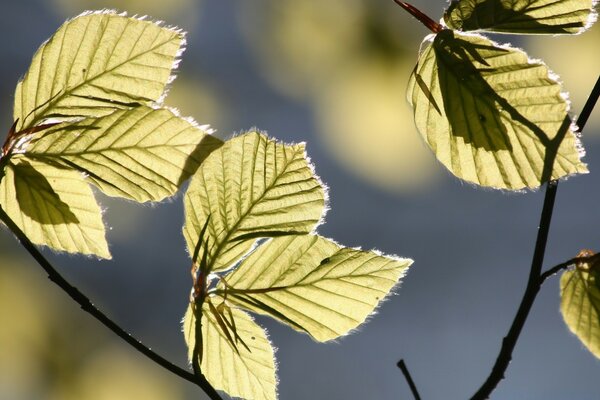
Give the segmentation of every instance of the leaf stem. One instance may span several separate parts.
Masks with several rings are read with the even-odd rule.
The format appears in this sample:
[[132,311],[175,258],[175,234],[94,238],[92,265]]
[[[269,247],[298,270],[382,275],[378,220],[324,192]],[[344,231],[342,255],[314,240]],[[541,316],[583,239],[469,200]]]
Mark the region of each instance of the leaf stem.
[[404,359],[401,359],[397,364],[404,376],[414,397],[415,400],[421,400],[421,398],[418,391],[416,386],[404,361]]
[[397,0],[393,1],[400,6],[408,12],[417,19],[431,31],[436,34],[440,32],[444,29],[442,25],[436,22],[428,16],[418,9],[410,4],[403,1]]
[[6,213],[0,204],[0,220],[5,223],[17,238],[20,243],[46,272],[50,280],[56,284],[76,302],[85,311],[95,318],[115,334],[137,350],[162,367],[181,378],[197,385],[213,400],[223,400],[215,389],[210,385],[204,376],[198,376],[173,364],[144,345],[98,309],[94,305],[83,293],[69,283],[50,263],[27,237],[24,233]]
[[591,256],[585,257],[576,257],[572,258],[549,269],[540,275],[540,286],[550,277],[556,274],[562,270],[567,268],[572,265],[575,265],[579,263],[592,262],[600,260],[600,252]]
[[[503,339],[500,351],[489,375],[477,392],[472,396],[471,400],[479,400],[488,399],[504,376],[512,357],[512,353],[537,295],[542,284],[547,277],[558,271],[557,267],[566,268],[564,263],[547,271],[542,274],[542,268],[545,251],[558,185],[558,180],[551,180],[547,185],[533,258],[526,288],[518,310],[507,334]],[[600,75],[577,121],[578,131],[582,131],[591,113],[600,94]]]

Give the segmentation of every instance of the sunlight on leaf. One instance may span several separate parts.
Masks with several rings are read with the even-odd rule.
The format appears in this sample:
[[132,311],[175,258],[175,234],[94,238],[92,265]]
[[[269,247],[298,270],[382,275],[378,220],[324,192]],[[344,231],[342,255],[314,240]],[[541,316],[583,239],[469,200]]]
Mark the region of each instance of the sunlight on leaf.
[[65,119],[75,117],[97,117],[106,115],[119,108],[128,108],[140,104],[149,105],[161,101],[166,86],[172,79],[171,70],[177,65],[181,47],[184,43],[184,34],[177,30],[162,27],[155,23],[127,17],[108,11],[98,12],[88,12],[66,22],[34,55],[29,70],[16,87],[14,106],[14,120],[19,120],[19,129],[34,126],[47,119],[54,118]]
[[123,197],[140,202],[161,200],[174,194],[183,181],[187,180],[196,170],[207,155],[223,143],[219,140],[213,137],[200,127],[166,109],[157,109],[141,106],[131,110],[120,110],[102,118],[90,118],[71,125],[60,125],[40,133],[32,139],[31,144],[25,152],[26,156],[49,162],[55,162],[84,172],[92,182],[108,195]]
[[[215,388],[227,392],[230,396],[256,400],[273,400],[277,399],[276,388],[277,384],[274,351],[264,330],[246,313],[236,308],[230,308],[223,304],[224,312],[223,318],[232,318],[228,322],[234,323],[238,335],[244,340],[248,348],[242,345],[234,346],[210,310],[209,305],[205,303],[202,310],[202,322],[203,356],[201,362],[201,368],[202,372]],[[195,343],[195,319],[194,314],[190,305],[185,315],[183,323],[183,329],[191,360]]]
[[[262,134],[254,132],[230,140],[208,157],[192,178],[184,199],[185,211],[184,233],[189,253],[193,253],[201,229],[207,218],[211,215],[208,230],[210,240],[209,261],[211,272],[227,269],[244,254],[248,252],[257,238],[310,232],[319,222],[325,206],[325,193],[319,179],[314,176],[312,169],[305,156],[304,144],[292,145],[282,145]],[[207,251],[202,244],[202,252]]]
[[[529,49],[529,53],[544,60],[546,64],[552,66],[552,70],[559,75],[562,81],[568,83],[572,110],[576,113],[581,112],[590,92],[590,77],[597,76],[600,70],[600,51],[589,51],[597,47],[600,42],[600,24],[594,24],[590,30],[575,39],[568,36],[551,37],[538,35],[525,37],[526,41],[524,45]],[[596,141],[600,133],[600,112],[593,112],[588,119],[586,126],[585,137]]]
[[413,260],[391,257],[385,257],[376,252],[362,251],[343,247],[330,240],[314,235],[300,235],[273,239],[260,247],[241,263],[239,267],[222,280],[218,293],[237,305],[275,318],[297,330],[305,331],[318,341],[332,340],[347,333],[362,324],[406,272]]
[[445,30],[434,36],[430,35],[425,41],[425,47],[409,83],[408,98],[413,108],[417,127],[440,161],[457,177],[483,186],[514,190],[537,187],[548,180],[588,171],[580,159],[582,151],[568,116],[568,103],[561,93],[561,87],[543,63],[530,60],[524,52],[508,46],[501,46],[483,37]]
[[14,106],[14,123],[2,148],[0,178],[2,182],[2,206],[34,243],[48,246],[56,250],[89,254],[110,258],[100,209],[88,185],[92,183],[107,195],[122,197],[139,202],[158,201],[172,195],[196,170],[207,155],[223,143],[210,135],[210,130],[178,115],[176,111],[159,107],[183,49],[184,35],[181,31],[139,18],[128,18],[123,14],[105,10],[84,13],[62,25],[58,30],[35,54],[28,72],[17,85]]
[[515,1],[507,0],[454,0],[444,14],[444,20],[450,28],[464,31],[483,30],[502,33],[540,34],[575,34],[580,33],[589,28],[596,18],[593,0],[519,0]]
[[[204,374],[212,385],[234,397],[238,396],[248,399],[276,399],[275,375],[272,349],[263,331],[242,309],[268,315],[320,341],[332,340],[348,333],[362,324],[404,275],[413,260],[380,255],[377,251],[368,252],[344,247],[312,233],[324,211],[325,193],[322,185],[309,164],[302,145],[283,145],[255,131],[230,140],[208,157],[193,177],[185,197],[185,218],[184,233],[192,263],[193,288],[183,327],[193,371]],[[252,246],[258,238],[272,238],[259,244]]]
[[[560,282],[560,289],[561,303],[560,308],[565,322],[569,328],[596,357],[600,358],[600,263],[596,262],[579,262],[574,270],[566,271],[562,274]],[[585,257],[593,255],[592,251],[584,250],[579,253],[577,257]]]
[[89,255],[96,255],[103,258],[110,258],[100,209],[89,186],[84,180],[81,173],[72,170],[62,169],[32,160],[25,161],[22,156],[12,158],[11,163],[5,169],[6,174],[0,183],[0,203],[5,211],[33,243],[48,246],[53,249],[72,253],[76,252]]

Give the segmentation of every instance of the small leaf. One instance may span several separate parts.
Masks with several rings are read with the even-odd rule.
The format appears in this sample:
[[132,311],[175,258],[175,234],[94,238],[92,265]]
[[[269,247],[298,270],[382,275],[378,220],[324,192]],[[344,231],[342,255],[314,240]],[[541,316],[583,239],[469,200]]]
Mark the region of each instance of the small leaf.
[[[582,152],[568,115],[568,102],[561,93],[561,87],[543,63],[530,60],[524,52],[507,46],[501,46],[481,36],[460,34],[454,31],[444,30],[435,36],[431,35],[426,39],[427,46],[420,56],[419,61],[408,87],[408,99],[414,109],[415,121],[418,129],[441,162],[457,177],[484,186],[501,189],[535,188],[548,181],[577,173],[586,173],[587,169],[580,159]],[[428,92],[422,89],[423,84],[427,85]]]
[[574,270],[566,271],[561,275],[560,286],[561,303],[560,308],[565,322],[569,328],[596,357],[600,359],[600,265],[598,262],[592,263],[584,262],[586,263],[579,263]]
[[272,316],[298,330],[307,332],[318,341],[332,340],[347,333],[362,324],[406,272],[413,260],[382,256],[377,253],[342,247],[330,240],[314,235],[301,235],[276,238],[262,245],[244,260],[239,267],[225,277],[218,287],[218,293],[232,303],[256,312]]
[[578,34],[589,28],[596,18],[593,0],[454,0],[444,14],[444,20],[449,28],[464,31],[482,30],[503,33],[542,34]]
[[81,253],[106,258],[110,257],[100,210],[91,190],[79,172],[62,169],[32,160],[25,161],[22,156],[14,156],[5,169],[5,175],[0,184],[0,203],[5,211],[33,243],[47,246],[55,250]]
[[119,108],[130,108],[141,104],[150,105],[161,100],[166,86],[172,79],[171,70],[176,66],[184,39],[183,33],[177,30],[163,27],[155,23],[125,16],[107,10],[100,12],[87,12],[63,24],[58,30],[35,54],[28,71],[16,88],[14,106],[14,120],[20,120],[19,130],[37,125],[45,119],[53,118],[66,119],[74,117],[97,117],[107,115]]
[[[211,243],[208,260],[212,272],[230,268],[238,259],[249,251],[257,238],[310,232],[320,220],[325,205],[325,194],[322,186],[305,157],[304,145],[282,145],[264,135],[254,132],[230,140],[206,159],[192,179],[184,199],[185,209],[184,235],[189,253],[193,253],[202,227],[210,214],[210,220],[207,232]],[[201,251],[206,251],[203,244]]]
[[[234,346],[210,309],[206,301],[202,310],[202,335],[203,345],[201,365],[201,371],[214,388],[227,392],[232,397],[257,400],[273,400],[277,398],[276,389],[277,383],[273,349],[264,330],[246,313],[240,310],[223,305],[227,314],[222,318],[230,318],[234,321],[236,331],[240,338],[247,344],[247,349],[244,345]],[[192,359],[195,342],[195,319],[191,305],[184,316],[183,329],[189,351],[188,356]]]
[[193,173],[208,154],[223,143],[191,122],[180,117],[166,109],[157,109],[141,106],[134,109],[117,111],[107,116],[99,118],[91,118],[72,124],[62,124],[37,134],[24,152],[30,157],[49,162],[56,162],[85,173],[92,182],[108,195],[123,197],[140,202],[149,201],[158,201],[174,194],[180,185]]

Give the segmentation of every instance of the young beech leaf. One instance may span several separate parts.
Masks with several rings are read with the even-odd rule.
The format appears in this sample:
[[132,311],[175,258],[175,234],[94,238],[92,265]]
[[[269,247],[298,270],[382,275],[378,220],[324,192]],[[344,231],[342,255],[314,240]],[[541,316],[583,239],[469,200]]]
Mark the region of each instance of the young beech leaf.
[[577,34],[583,32],[595,21],[594,0],[454,0],[444,14],[444,20],[449,28],[464,31],[482,30],[501,33],[544,34]]
[[272,316],[296,329],[310,334],[315,340],[324,341],[335,339],[362,324],[405,273],[413,260],[391,257],[386,257],[374,252],[345,248],[332,241],[316,235],[303,235],[275,238],[262,245],[243,261],[240,266],[224,278],[218,286],[218,293],[229,302],[256,312]]
[[5,175],[0,184],[0,203],[5,211],[33,243],[48,246],[57,250],[95,255],[105,258],[110,258],[101,216],[101,211],[88,184],[84,180],[81,173],[72,170],[62,169],[17,155],[13,157],[5,168]]
[[[222,312],[218,317],[210,310],[209,304],[205,302],[202,308],[202,326],[203,356],[201,362],[201,370],[209,382],[217,389],[227,392],[230,396],[256,400],[273,400],[277,398],[276,389],[277,383],[274,351],[264,330],[246,313],[236,308],[231,308],[224,304],[213,306]],[[195,343],[195,317],[191,305],[184,316],[183,329],[191,360]],[[223,326],[227,329],[231,329],[228,324],[235,327],[236,332],[246,345],[232,343],[230,339],[232,332],[225,333]],[[217,318],[226,319],[227,322],[218,323]]]
[[484,37],[447,30],[425,38],[425,46],[408,86],[408,99],[413,107],[417,128],[443,165],[459,178],[484,186],[501,189],[534,188],[549,180],[588,171],[580,159],[582,152],[568,114],[568,102],[562,94],[560,85],[543,63],[529,59],[523,51],[504,45],[499,45]]
[[98,12],[87,12],[64,23],[52,37],[38,49],[32,60],[30,68],[16,88],[14,106],[14,120],[19,121],[18,130],[34,126],[47,119],[63,119],[75,117],[96,117],[106,115],[118,108],[129,108],[138,104],[150,105],[161,100],[166,86],[172,79],[171,71],[177,65],[184,41],[184,34],[179,30],[163,27],[153,22],[129,17],[106,10]]
[[140,202],[161,200],[174,194],[179,186],[196,170],[205,157],[223,143],[191,122],[178,116],[168,109],[155,109],[143,106],[132,109],[120,110],[101,118],[89,118],[75,124],[59,125],[38,133],[31,141],[25,152],[28,157],[35,158],[42,161],[53,162],[84,172],[90,181],[107,195],[123,197]]
[[[325,205],[325,192],[319,180],[315,175],[305,155],[304,145],[282,145],[260,133],[252,132],[230,140],[206,159],[192,178],[184,199],[185,211],[185,223],[183,231],[190,255],[194,252],[202,226],[210,214],[207,233],[210,245],[208,261],[210,271],[220,271],[231,267],[243,255],[249,251],[257,238],[307,233],[314,229],[320,220]],[[203,242],[200,252],[207,251]]]
[[[363,323],[404,274],[413,260],[382,256],[377,253],[344,248],[332,241],[310,233],[319,221],[324,209],[325,193],[306,158],[303,145],[282,145],[262,134],[252,132],[233,139],[209,155],[193,177],[185,197],[185,224],[184,229],[188,250],[193,259],[192,274],[194,282],[190,305],[184,319],[184,331],[194,371],[203,373],[212,385],[234,397],[249,399],[276,399],[276,378],[272,349],[263,331],[242,309],[268,315],[320,341],[326,341],[342,336]],[[249,254],[257,238],[272,238],[259,245]]]
[[184,42],[183,32],[154,23],[124,16],[111,11],[85,13],[66,23],[36,52],[29,70],[16,89],[14,112],[15,121],[0,154],[1,205],[35,244],[46,245],[56,250],[110,257],[105,239],[100,210],[87,183],[92,183],[108,195],[122,197],[140,202],[161,200],[174,194],[211,151],[222,144],[193,122],[180,117],[173,111],[159,107]]
[[[584,262],[578,264],[574,270],[566,271],[562,274],[560,282],[560,290],[561,300],[560,309],[565,322],[569,328],[596,357],[600,358],[600,263]],[[584,254],[578,256],[592,255],[588,253]]]

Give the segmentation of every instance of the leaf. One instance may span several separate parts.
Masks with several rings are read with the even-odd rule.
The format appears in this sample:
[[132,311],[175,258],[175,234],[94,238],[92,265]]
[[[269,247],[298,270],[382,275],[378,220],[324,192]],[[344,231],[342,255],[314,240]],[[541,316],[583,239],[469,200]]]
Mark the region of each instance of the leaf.
[[62,169],[32,160],[27,161],[21,156],[15,156],[5,168],[5,175],[0,184],[0,203],[5,211],[33,243],[47,246],[55,250],[95,255],[104,258],[111,258],[105,236],[105,231],[101,216],[101,211],[88,184],[83,179],[79,172]]
[[453,0],[444,14],[444,20],[449,28],[464,31],[482,30],[503,33],[542,34],[578,34],[590,27],[596,18],[593,0],[457,0]]
[[[184,199],[185,211],[185,224],[183,230],[189,253],[193,253],[202,227],[210,214],[207,234],[210,244],[208,263],[212,272],[230,268],[240,257],[248,252],[257,238],[310,232],[319,222],[324,209],[325,195],[323,188],[305,156],[304,145],[282,145],[262,134],[252,132],[230,140],[206,159],[192,179]],[[203,242],[201,252],[207,251]]]
[[383,256],[378,253],[345,248],[332,241],[316,235],[303,235],[275,238],[262,245],[244,260],[239,267],[225,277],[218,287],[218,293],[229,302],[256,312],[272,316],[298,330],[306,332],[319,341],[331,340],[347,333],[362,324],[400,279],[412,263],[410,259]]
[[162,27],[156,23],[128,17],[106,10],[99,12],[87,12],[63,24],[58,30],[35,54],[28,71],[16,88],[14,106],[14,120],[19,120],[22,129],[34,126],[49,118],[67,119],[71,117],[97,117],[107,115],[119,108],[130,108],[139,104],[148,105],[161,101],[166,86],[172,79],[171,71],[177,65],[184,41],[184,34],[176,29]]
[[[537,187],[551,179],[557,179],[571,174],[588,172],[586,166],[580,159],[582,152],[568,114],[568,102],[562,94],[560,85],[543,63],[529,59],[523,51],[507,46],[501,46],[481,36],[460,34],[454,31],[445,30],[426,39],[427,46],[420,56],[419,61],[408,87],[408,98],[414,110],[415,122],[418,129],[441,163],[459,178],[487,187],[514,190]],[[423,89],[422,85],[428,86],[428,92]]]
[[108,195],[123,197],[140,202],[149,201],[158,201],[174,194],[182,183],[195,171],[206,156],[221,144],[220,140],[209,135],[205,130],[165,109],[157,109],[141,106],[134,109],[117,111],[107,116],[99,118],[90,118],[77,123],[68,125],[62,124],[37,134],[24,152],[28,156],[47,162],[55,162],[84,172],[92,182]]
[[566,271],[562,274],[560,282],[560,290],[561,300],[560,309],[565,322],[569,328],[596,357],[600,358],[600,271],[598,263],[579,263],[574,270]]
[[[214,388],[227,392],[230,396],[256,400],[273,400],[277,399],[276,388],[277,383],[274,351],[264,330],[246,313],[236,308],[231,308],[224,306],[228,311],[224,317],[233,319],[237,332],[247,345],[248,349],[243,346],[234,347],[222,329],[215,316],[210,310],[208,303],[204,303],[202,311],[202,324],[203,356],[201,362],[201,371]],[[183,327],[191,361],[195,344],[195,319],[191,305],[184,316]]]

